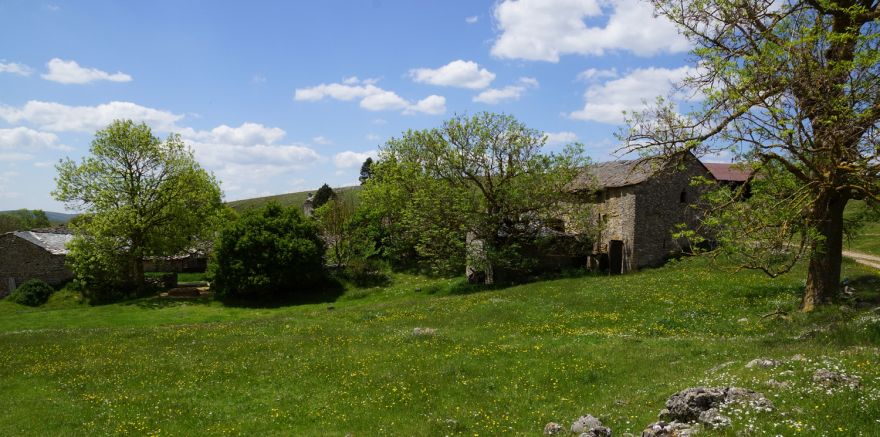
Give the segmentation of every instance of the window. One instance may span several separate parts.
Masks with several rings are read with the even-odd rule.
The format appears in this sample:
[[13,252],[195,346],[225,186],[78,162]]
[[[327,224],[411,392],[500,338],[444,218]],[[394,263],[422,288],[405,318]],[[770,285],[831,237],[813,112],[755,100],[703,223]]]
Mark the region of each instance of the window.
[[680,194],[680,203],[687,203],[687,192],[686,190],[682,190]]

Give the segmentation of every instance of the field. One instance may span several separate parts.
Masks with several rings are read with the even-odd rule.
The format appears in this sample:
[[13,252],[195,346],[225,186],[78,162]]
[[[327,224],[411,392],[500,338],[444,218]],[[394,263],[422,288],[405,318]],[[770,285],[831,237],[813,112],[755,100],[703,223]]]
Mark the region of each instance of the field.
[[[310,192],[315,194],[316,190],[283,194],[264,197],[245,199],[227,202],[230,207],[240,212],[247,209],[258,208],[271,201],[276,202],[283,206],[294,206],[301,207]],[[334,188],[334,192],[341,196],[346,196],[352,199],[357,199],[357,193],[360,189],[360,185],[347,187]]]
[[[638,433],[655,418],[668,395],[694,385],[737,385],[763,392],[778,408],[770,414],[732,410],[733,427],[704,435],[869,435],[880,426],[880,315],[871,310],[880,304],[880,279],[875,272],[849,262],[843,267],[856,286],[859,301],[806,315],[795,312],[804,271],[773,280],[751,272],[734,273],[704,260],[688,260],[627,276],[583,276],[549,280],[496,290],[476,290],[455,279],[435,279],[398,274],[386,288],[350,288],[333,302],[266,308],[226,307],[213,300],[193,301],[150,299],[97,307],[80,304],[76,295],[61,291],[44,308],[32,309],[0,300],[0,389],[7,404],[0,418],[0,435],[400,435],[538,435],[549,420],[567,424],[585,412],[597,416],[617,434]],[[821,386],[810,379],[817,368],[831,369],[861,378],[860,388]],[[754,358],[771,358],[784,361],[776,368],[745,368]],[[761,317],[777,310],[787,311],[787,317]]]

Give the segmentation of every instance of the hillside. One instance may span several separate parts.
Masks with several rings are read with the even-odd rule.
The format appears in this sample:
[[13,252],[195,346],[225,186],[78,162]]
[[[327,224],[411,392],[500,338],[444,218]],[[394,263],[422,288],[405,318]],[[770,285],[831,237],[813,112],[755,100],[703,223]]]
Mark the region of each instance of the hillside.
[[[457,279],[434,279],[397,273],[388,287],[349,288],[336,301],[269,308],[226,307],[212,300],[191,301],[152,299],[95,307],[80,305],[69,292],[58,293],[45,308],[31,309],[0,300],[0,383],[11,402],[0,417],[1,435],[346,435],[540,435],[548,421],[567,425],[584,413],[595,415],[617,435],[639,432],[656,418],[669,395],[691,386],[741,386],[762,392],[776,407],[768,413],[738,407],[723,410],[734,422],[729,429],[700,435],[872,435],[880,405],[880,318],[871,310],[880,304],[880,279],[875,272],[847,261],[843,269],[856,288],[859,300],[807,315],[796,312],[804,270],[773,280],[754,272],[731,273],[729,267],[694,258],[630,275],[570,277],[493,290],[472,289]],[[821,368],[858,380],[857,384],[814,381]],[[777,360],[765,365],[746,365],[756,358]],[[767,316],[779,310],[789,313],[783,317]]]
[[[227,205],[238,211],[260,207],[271,201],[277,202],[283,206],[301,206],[306,199],[309,193],[314,193],[316,190],[298,192],[239,200],[227,202]],[[343,187],[333,188],[334,192],[341,196],[347,196],[356,201],[359,192],[361,188],[360,186]]]

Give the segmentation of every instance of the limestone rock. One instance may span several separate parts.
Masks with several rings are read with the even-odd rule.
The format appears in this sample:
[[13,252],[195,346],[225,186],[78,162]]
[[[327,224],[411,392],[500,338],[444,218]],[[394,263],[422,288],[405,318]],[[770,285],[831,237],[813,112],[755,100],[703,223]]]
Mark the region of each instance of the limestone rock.
[[432,336],[436,334],[436,329],[432,328],[415,327],[412,332],[412,335],[417,337],[420,336]]
[[587,414],[580,417],[572,423],[571,428],[570,427],[572,433],[578,433],[576,434],[584,433],[594,428],[601,427],[602,425],[598,419],[591,415]]
[[544,430],[544,435],[554,435],[562,433],[564,430],[563,426],[555,422],[550,422],[545,425]]
[[761,394],[751,390],[735,387],[721,387],[717,388],[695,387],[683,390],[673,395],[667,400],[665,409],[660,412],[659,419],[667,421],[690,422],[698,421],[702,413],[708,410],[717,408],[728,403],[739,402],[759,411],[771,411],[773,407],[772,403]]
[[775,367],[783,363],[777,360],[761,358],[753,360],[746,364],[745,368],[756,368],[754,367],[763,368],[770,368]]
[[714,429],[723,428],[731,425],[731,419],[728,417],[719,413],[718,409],[712,408],[703,412],[699,416],[698,421],[707,427]]
[[851,388],[858,388],[860,385],[860,378],[830,371],[826,369],[819,369],[814,372],[812,379],[816,382],[826,385],[832,386],[845,385]]
[[641,437],[689,437],[697,434],[699,430],[699,426],[675,421],[670,422],[658,421],[647,426],[641,433]]

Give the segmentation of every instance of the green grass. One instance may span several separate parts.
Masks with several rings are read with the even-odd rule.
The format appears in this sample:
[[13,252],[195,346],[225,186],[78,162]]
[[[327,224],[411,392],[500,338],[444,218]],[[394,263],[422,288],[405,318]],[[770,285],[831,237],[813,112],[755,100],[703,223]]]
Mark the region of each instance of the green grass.
[[[227,205],[240,212],[249,209],[258,208],[271,201],[276,202],[283,206],[294,206],[301,207],[309,193],[315,193],[317,189],[309,191],[297,192],[271,196],[239,200],[227,202]],[[349,197],[355,201],[361,188],[360,186],[332,188],[337,195]]]
[[[569,423],[583,413],[595,414],[617,434],[638,433],[655,418],[670,394],[694,385],[738,385],[764,392],[778,408],[770,413],[732,412],[734,427],[705,435],[767,434],[772,435],[869,435],[877,429],[880,406],[880,317],[869,310],[880,304],[880,276],[850,262],[843,266],[866,306],[830,307],[809,315],[795,313],[804,271],[773,280],[752,272],[734,274],[704,260],[687,260],[666,267],[625,276],[588,276],[557,279],[482,292],[463,286],[461,280],[395,275],[389,286],[349,290],[334,302],[272,308],[233,308],[208,300],[193,301],[146,299],[106,306],[86,306],[69,293],[55,294],[47,306],[35,309],[0,301],[0,389],[7,403],[0,418],[0,435],[359,435],[539,435],[547,421]],[[813,370],[831,367],[861,377],[862,387],[825,389],[810,381]],[[757,357],[787,360],[775,369],[746,369],[744,364]],[[761,316],[777,309],[791,312],[791,320]],[[772,378],[793,384],[789,389],[775,388],[766,382]],[[435,335],[413,336],[415,327],[435,328]],[[790,360],[796,353],[808,358],[804,361]]]
[[[858,230],[857,234],[846,242],[845,247],[848,250],[856,251],[873,255],[880,256],[880,216],[876,220],[865,223],[863,227]],[[845,217],[852,217],[865,212],[866,208],[864,201],[851,201],[847,206]]]

